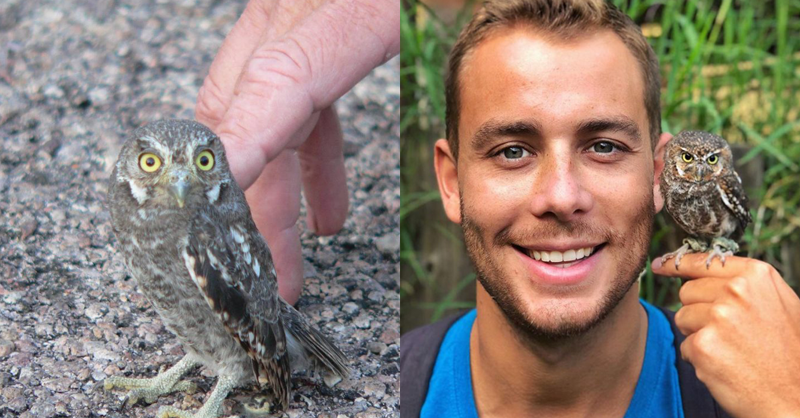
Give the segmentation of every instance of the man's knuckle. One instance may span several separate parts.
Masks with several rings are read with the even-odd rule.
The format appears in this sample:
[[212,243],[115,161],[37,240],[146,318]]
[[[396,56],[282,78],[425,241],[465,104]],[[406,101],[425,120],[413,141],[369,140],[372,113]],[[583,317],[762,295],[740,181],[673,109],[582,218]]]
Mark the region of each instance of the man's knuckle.
[[694,334],[694,337],[691,341],[692,345],[691,349],[695,356],[701,359],[707,358],[713,353],[714,345],[714,341],[713,333],[707,328],[703,328]]
[[758,277],[767,277],[771,275],[772,266],[759,260],[752,259],[748,259],[746,266],[749,271],[753,272],[754,275]]
[[686,308],[684,307],[676,311],[674,318],[675,323],[679,325],[683,323],[684,317],[686,312]]
[[[389,48],[388,42],[381,34],[381,27],[392,24],[387,15],[376,2],[366,1],[358,2],[345,1],[341,2],[334,2],[328,16],[329,20],[333,23],[332,27],[341,26],[334,23],[343,19],[350,26],[365,28],[369,34],[380,44],[385,56]],[[344,41],[350,37],[345,26],[336,36]]]
[[690,296],[691,292],[691,283],[693,282],[688,282],[679,288],[679,300],[683,303],[685,304],[688,299],[686,299]]
[[726,305],[722,304],[715,304],[709,309],[709,313],[712,320],[716,323],[724,323],[730,321],[730,311]]
[[257,51],[248,63],[244,77],[245,82],[265,87],[269,89],[279,86],[283,87],[287,86],[296,87],[306,85],[311,78],[310,58],[298,41],[288,36],[284,41],[273,44],[270,48]]
[[745,300],[747,296],[748,292],[749,283],[747,279],[743,277],[735,277],[726,284],[725,289],[729,295],[739,300]]
[[216,123],[221,119],[227,107],[227,102],[221,89],[218,84],[214,81],[212,77],[208,77],[203,86],[202,92],[199,98],[195,112],[197,119],[207,123],[209,122]]

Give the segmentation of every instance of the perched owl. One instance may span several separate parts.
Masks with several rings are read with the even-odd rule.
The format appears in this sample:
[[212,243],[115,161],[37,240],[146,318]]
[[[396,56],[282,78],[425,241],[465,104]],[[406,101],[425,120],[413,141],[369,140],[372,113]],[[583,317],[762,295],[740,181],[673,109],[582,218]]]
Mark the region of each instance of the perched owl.
[[160,316],[165,326],[177,336],[187,355],[172,368],[151,379],[111,377],[105,381],[105,388],[121,387],[129,390],[127,401],[131,405],[142,399],[151,404],[160,395],[176,391],[193,389],[191,384],[180,379],[193,365],[202,364],[216,372],[219,378],[216,386],[201,409],[194,416],[169,406],[160,408],[157,416],[207,418],[220,416],[223,401],[233,388],[253,382],[267,384],[281,406],[286,407],[290,399],[290,379],[292,368],[307,365],[322,366],[342,378],[349,374],[346,358],[327,338],[309,324],[303,316],[279,296],[270,250],[254,224],[244,194],[232,177],[222,144],[216,135],[199,123],[186,120],[166,120],[151,123],[136,130],[123,146],[110,181],[109,204],[114,230],[129,271]]
[[684,254],[692,252],[711,252],[705,263],[708,268],[715,257],[719,257],[724,267],[725,256],[735,254],[739,250],[738,242],[751,219],[747,206],[747,200],[740,178],[734,169],[732,153],[728,144],[723,138],[710,133],[698,131],[683,131],[667,143],[664,157],[665,165],[660,181],[660,189],[665,201],[666,210],[673,218],[690,236],[677,251],[664,255],[662,261],[675,257],[676,269]]

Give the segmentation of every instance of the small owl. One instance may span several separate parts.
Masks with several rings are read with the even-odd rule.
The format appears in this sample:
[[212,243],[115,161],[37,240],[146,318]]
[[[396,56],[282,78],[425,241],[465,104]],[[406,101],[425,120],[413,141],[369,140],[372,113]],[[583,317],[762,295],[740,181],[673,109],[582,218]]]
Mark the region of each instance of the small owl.
[[660,189],[665,201],[666,210],[673,218],[690,236],[677,251],[664,255],[662,261],[675,257],[676,269],[685,253],[711,251],[706,261],[707,269],[715,257],[719,257],[724,267],[725,256],[734,254],[739,248],[737,243],[751,219],[740,177],[734,170],[732,152],[725,139],[710,133],[698,131],[683,131],[667,143],[664,157],[665,165],[660,181]]
[[123,146],[110,181],[108,201],[114,230],[129,270],[143,292],[159,314],[165,326],[177,336],[187,355],[171,368],[151,379],[111,377],[105,381],[105,388],[121,387],[130,390],[126,401],[132,406],[140,398],[151,404],[158,396],[176,391],[193,389],[193,384],[179,379],[193,366],[201,364],[216,372],[219,382],[195,416],[169,406],[160,408],[157,416],[207,418],[220,416],[222,402],[233,388],[253,382],[268,384],[277,401],[285,408],[290,400],[291,369],[308,365],[321,366],[342,377],[349,375],[346,357],[325,336],[311,326],[301,314],[279,296],[270,250],[254,224],[244,194],[231,175],[222,144],[216,135],[203,125],[189,120],[166,120],[151,123],[136,130]]

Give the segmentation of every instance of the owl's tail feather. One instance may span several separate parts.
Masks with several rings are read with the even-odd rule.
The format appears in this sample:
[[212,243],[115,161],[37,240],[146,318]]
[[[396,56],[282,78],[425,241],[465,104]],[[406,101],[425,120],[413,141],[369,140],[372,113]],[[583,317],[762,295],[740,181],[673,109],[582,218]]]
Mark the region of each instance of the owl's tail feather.
[[315,360],[340,377],[345,378],[349,376],[350,370],[346,356],[324,335],[319,331],[310,325],[303,316],[290,305],[285,304],[284,315],[284,324],[288,333],[289,350],[293,351],[293,339],[301,346],[305,356]]
[[256,375],[256,379],[259,385],[269,385],[277,400],[284,409],[288,407],[291,395],[291,385],[290,381],[291,375],[291,370],[289,362],[289,356],[285,354],[276,359],[253,359],[253,367]]

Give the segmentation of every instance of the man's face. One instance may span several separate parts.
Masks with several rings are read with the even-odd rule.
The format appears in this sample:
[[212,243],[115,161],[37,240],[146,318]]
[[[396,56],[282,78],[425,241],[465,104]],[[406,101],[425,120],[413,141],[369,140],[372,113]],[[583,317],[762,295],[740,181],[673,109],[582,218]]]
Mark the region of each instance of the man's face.
[[457,162],[458,208],[444,203],[451,219],[462,224],[468,249],[484,288],[513,323],[536,335],[556,338],[583,333],[601,320],[627,294],[643,266],[655,211],[653,192],[654,169],[644,101],[644,84],[638,63],[619,38],[612,31],[600,31],[567,41],[553,42],[526,28],[501,30],[479,44],[465,61],[461,74],[461,111],[459,123],[459,154]]

